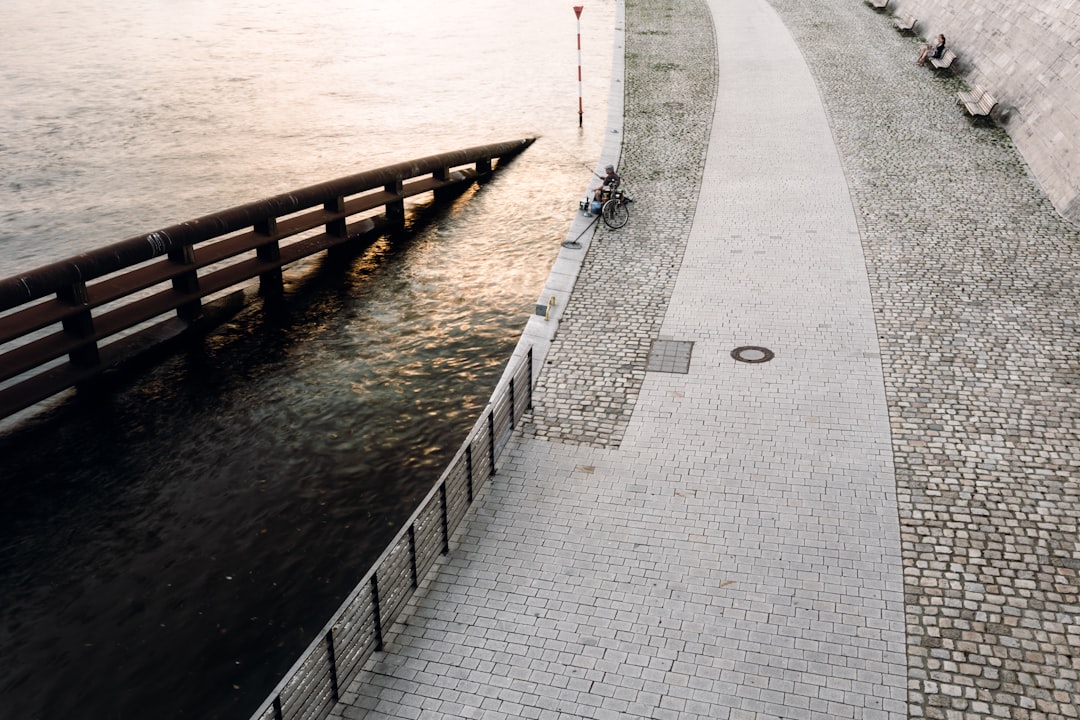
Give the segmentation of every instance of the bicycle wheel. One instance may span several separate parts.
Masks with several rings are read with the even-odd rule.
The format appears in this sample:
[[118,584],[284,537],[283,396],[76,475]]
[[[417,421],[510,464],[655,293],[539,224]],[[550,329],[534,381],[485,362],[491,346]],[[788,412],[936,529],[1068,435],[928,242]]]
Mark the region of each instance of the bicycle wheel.
[[610,229],[618,229],[624,226],[627,222],[629,218],[629,211],[627,205],[615,199],[610,199],[602,207],[602,216],[605,223]]

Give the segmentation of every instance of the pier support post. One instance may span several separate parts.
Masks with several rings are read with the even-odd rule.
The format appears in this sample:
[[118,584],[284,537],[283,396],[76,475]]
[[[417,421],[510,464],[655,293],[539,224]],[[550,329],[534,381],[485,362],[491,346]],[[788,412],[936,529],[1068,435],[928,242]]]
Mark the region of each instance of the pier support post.
[[[448,199],[457,192],[453,188],[436,188],[433,193],[436,202],[440,202]],[[448,181],[450,178],[450,168],[444,166],[433,173],[433,178],[440,181]]]
[[[277,217],[270,217],[265,220],[256,223],[254,227],[255,233],[268,237],[268,242],[259,245],[255,252],[260,260],[275,263],[280,262],[280,247],[276,237],[277,227]],[[258,274],[260,278],[259,294],[265,297],[277,297],[282,295],[284,291],[282,271],[279,265]]]
[[87,288],[84,282],[78,282],[57,291],[57,296],[59,300],[68,304],[84,306],[84,310],[73,316],[63,319],[62,324],[65,334],[75,338],[86,338],[88,342],[69,353],[69,359],[75,365],[81,367],[92,367],[100,364],[100,357],[97,345],[93,340],[94,332],[94,327],[92,315],[88,305],[88,299]]
[[[197,319],[201,314],[201,300],[198,296],[199,288],[199,278],[196,270],[193,266],[191,269],[172,278],[172,288],[181,295],[194,295],[193,299],[180,305],[176,309],[177,316],[183,320],[191,322]],[[195,262],[194,246],[190,244],[185,244],[178,248],[171,250],[168,254],[169,261],[177,265],[183,265],[194,266]]]
[[403,191],[403,183],[401,179],[395,181],[384,186],[384,190],[388,193],[396,195],[399,199],[387,203],[385,207],[385,214],[390,226],[393,231],[399,231],[404,229],[405,223],[405,215],[404,202],[401,198]]
[[338,196],[332,200],[325,202],[323,206],[324,210],[330,213],[341,214],[342,217],[329,221],[325,226],[326,234],[332,237],[340,238],[342,243],[330,246],[327,252],[330,257],[334,258],[338,257],[345,252],[344,245],[348,238],[347,225],[346,218],[344,217],[345,205],[345,201],[343,196]]

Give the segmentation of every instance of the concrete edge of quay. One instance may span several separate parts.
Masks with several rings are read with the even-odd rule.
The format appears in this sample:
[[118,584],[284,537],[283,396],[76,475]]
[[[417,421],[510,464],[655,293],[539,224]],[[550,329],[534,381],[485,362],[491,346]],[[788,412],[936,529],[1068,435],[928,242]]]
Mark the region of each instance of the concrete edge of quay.
[[[563,242],[570,243],[576,241],[581,247],[560,247],[544,286],[536,303],[536,310],[530,317],[499,381],[492,392],[492,398],[508,383],[516,367],[528,354],[531,347],[533,354],[532,379],[535,383],[547,355],[593,239],[594,225],[600,218],[588,218],[576,211]],[[596,167],[598,172],[608,164],[619,166],[623,147],[625,83],[625,0],[616,0],[610,88],[603,143]],[[593,179],[591,175],[586,182],[586,192]]]

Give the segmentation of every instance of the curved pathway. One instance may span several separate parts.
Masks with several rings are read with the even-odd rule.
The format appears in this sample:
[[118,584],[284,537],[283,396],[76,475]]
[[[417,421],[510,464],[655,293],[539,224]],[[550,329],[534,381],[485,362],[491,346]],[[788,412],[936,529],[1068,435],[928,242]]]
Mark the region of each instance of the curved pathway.
[[771,0],[805,53],[827,105],[860,222],[877,318],[892,428],[904,564],[911,717],[985,719],[1059,720],[1080,717],[1080,289],[1080,230],[1059,218],[1003,129],[969,122],[954,100],[963,80],[939,77],[913,65],[920,41],[899,37],[887,17],[849,0]]
[[[887,18],[852,0],[633,0],[626,9],[626,88],[621,171],[637,199],[630,224],[615,234],[600,228],[582,251],[562,250],[558,266],[581,265],[539,378],[533,412],[440,565],[334,715],[348,718],[1076,718],[1079,464],[1077,232],[1056,218],[1001,130],[969,125],[951,101],[961,83],[912,67],[917,42],[897,36]],[[765,346],[774,356],[766,362],[735,362],[730,353],[739,346]]]
[[[856,220],[822,105],[802,55],[771,8],[760,0],[635,4],[626,10],[627,76],[623,173],[638,199],[631,224],[617,233],[597,230],[539,381],[533,415],[447,561],[415,602],[414,612],[349,694],[344,717],[655,717],[688,718],[815,717],[899,718],[904,715],[902,576],[886,408],[870,297]],[[729,353],[740,345],[762,345],[776,354],[768,363],[737,363]]]

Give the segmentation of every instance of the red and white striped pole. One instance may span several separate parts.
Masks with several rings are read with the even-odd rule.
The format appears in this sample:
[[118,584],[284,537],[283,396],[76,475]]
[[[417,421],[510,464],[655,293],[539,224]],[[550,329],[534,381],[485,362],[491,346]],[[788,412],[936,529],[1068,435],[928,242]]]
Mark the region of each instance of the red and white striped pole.
[[577,20],[577,41],[578,63],[579,106],[579,128],[582,127],[583,119],[582,84],[581,57],[581,43],[580,16],[584,6],[575,6],[573,7]]

